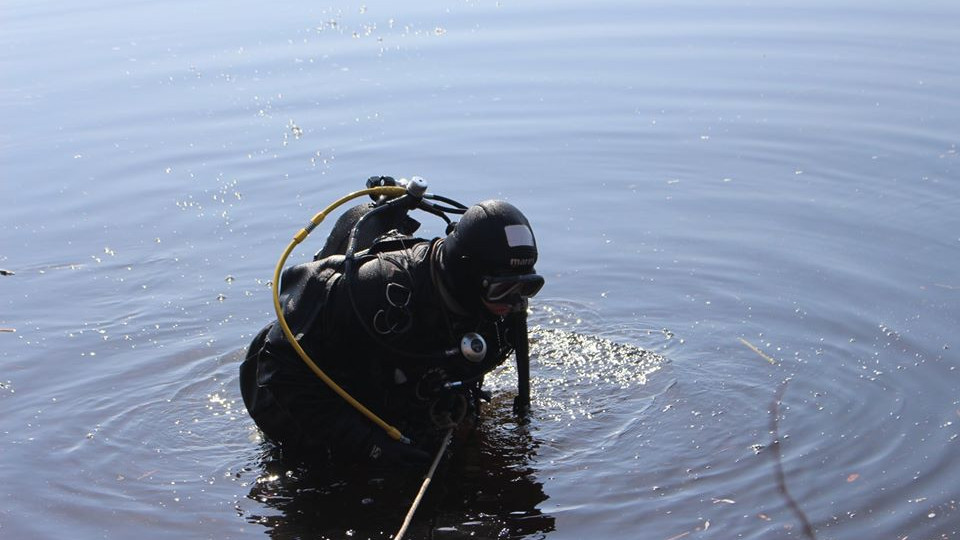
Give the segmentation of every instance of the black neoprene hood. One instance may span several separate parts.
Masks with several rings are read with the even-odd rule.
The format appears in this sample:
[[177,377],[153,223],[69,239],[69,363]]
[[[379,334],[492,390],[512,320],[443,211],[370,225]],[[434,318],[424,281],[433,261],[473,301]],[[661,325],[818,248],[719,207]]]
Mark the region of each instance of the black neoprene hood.
[[456,266],[469,266],[472,274],[477,276],[488,275],[514,275],[532,273],[538,256],[535,238],[527,219],[516,207],[504,201],[496,200],[488,200],[470,207],[444,243],[444,260]]
[[470,310],[481,309],[481,282],[484,276],[503,276],[529,274],[534,273],[538,255],[535,237],[527,219],[516,207],[504,201],[489,200],[471,206],[462,217],[454,230],[443,240],[441,261],[444,272],[443,278],[450,293],[461,306]]

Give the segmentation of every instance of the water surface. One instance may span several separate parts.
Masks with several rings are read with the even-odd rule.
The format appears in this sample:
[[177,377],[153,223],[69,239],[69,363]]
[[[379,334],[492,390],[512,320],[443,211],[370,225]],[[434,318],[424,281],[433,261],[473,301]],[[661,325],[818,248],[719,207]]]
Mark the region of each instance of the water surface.
[[[505,197],[525,210],[537,233],[547,286],[532,307],[534,418],[522,426],[509,413],[515,377],[509,367],[487,381],[495,396],[478,431],[462,442],[434,485],[408,537],[683,538],[948,538],[959,536],[957,452],[960,405],[956,329],[960,324],[960,194],[957,147],[960,142],[960,9],[948,2],[569,2],[311,3],[96,1],[66,4],[8,1],[0,25],[0,269],[0,321],[0,337],[0,537],[389,538],[398,528],[419,481],[289,468],[264,445],[240,402],[236,370],[251,337],[273,316],[267,283],[284,244],[314,212],[375,174],[425,176],[433,191],[467,201]],[[306,260],[323,240],[312,238],[293,258]],[[439,225],[425,218],[426,234],[439,234]]]

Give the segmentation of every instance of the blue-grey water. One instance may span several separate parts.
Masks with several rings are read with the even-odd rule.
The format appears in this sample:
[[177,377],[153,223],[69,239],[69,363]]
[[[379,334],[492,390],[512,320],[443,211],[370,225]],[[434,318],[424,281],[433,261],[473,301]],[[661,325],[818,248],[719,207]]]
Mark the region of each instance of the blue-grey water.
[[[0,10],[0,264],[0,339],[0,538],[388,538],[397,532],[420,478],[365,478],[287,467],[262,441],[240,400],[236,370],[251,336],[273,316],[268,283],[284,245],[313,213],[373,175],[424,176],[433,191],[469,202],[504,197],[525,210],[537,233],[547,286],[531,307],[534,417],[518,426],[508,410],[515,383],[509,366],[488,382],[495,396],[472,440],[461,443],[429,491],[407,538],[730,538],[911,539],[960,538],[960,372],[960,155],[960,5],[954,2],[528,1],[347,2],[6,1]],[[305,261],[322,243],[323,227],[291,259]],[[426,218],[426,234],[438,234],[440,225]]]

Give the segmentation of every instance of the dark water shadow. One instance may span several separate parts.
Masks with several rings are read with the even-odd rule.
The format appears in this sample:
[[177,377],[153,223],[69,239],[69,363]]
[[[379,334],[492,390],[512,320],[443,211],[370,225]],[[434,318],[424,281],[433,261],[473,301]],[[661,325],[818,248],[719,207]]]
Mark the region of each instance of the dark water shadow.
[[[555,528],[554,518],[538,508],[548,497],[536,478],[535,455],[538,445],[528,425],[516,424],[505,397],[487,406],[476,428],[459,432],[428,490],[404,538],[409,539],[508,538],[542,538]],[[275,539],[311,538],[394,538],[421,484],[425,471],[397,472],[372,472],[360,469],[319,469],[289,462],[276,447],[264,442],[259,466],[261,472],[247,496],[273,512],[247,513],[246,520],[265,526],[265,533]]]

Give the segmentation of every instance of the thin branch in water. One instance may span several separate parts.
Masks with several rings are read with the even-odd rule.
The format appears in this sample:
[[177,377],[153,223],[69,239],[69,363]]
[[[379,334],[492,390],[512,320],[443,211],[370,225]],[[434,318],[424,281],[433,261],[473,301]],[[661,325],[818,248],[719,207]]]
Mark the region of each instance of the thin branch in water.
[[779,387],[771,406],[770,428],[773,438],[770,448],[773,456],[775,475],[779,491],[782,493],[792,511],[801,522],[806,536],[812,540],[816,540],[816,536],[809,519],[789,492],[783,467],[779,433],[780,405],[790,379],[788,376]]
[[773,365],[777,365],[776,361],[757,347],[742,337],[738,338],[743,344],[749,348],[754,352],[759,355]]

